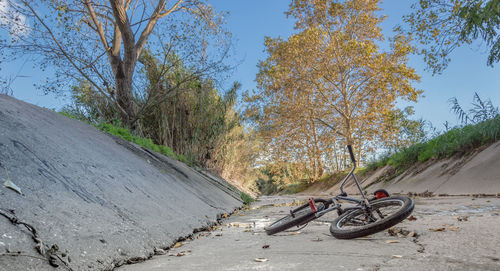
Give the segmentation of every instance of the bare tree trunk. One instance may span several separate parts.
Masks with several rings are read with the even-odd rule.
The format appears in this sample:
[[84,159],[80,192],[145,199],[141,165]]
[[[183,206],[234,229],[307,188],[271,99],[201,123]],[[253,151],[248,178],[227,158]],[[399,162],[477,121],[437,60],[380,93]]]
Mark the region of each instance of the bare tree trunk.
[[314,114],[311,109],[311,116],[310,121],[312,126],[313,140],[313,152],[315,169],[316,169],[314,173],[314,181],[321,177],[323,174],[323,165],[319,148],[319,145],[316,125],[315,124],[315,119]]
[[120,111],[120,117],[122,122],[133,130],[135,130],[136,126],[135,118],[136,116],[135,111],[133,105],[132,86],[132,82],[131,78],[127,78],[126,76],[122,76],[119,73],[121,69],[119,69],[115,80],[116,82],[116,97],[117,97],[116,101],[121,108],[123,108],[123,111]]

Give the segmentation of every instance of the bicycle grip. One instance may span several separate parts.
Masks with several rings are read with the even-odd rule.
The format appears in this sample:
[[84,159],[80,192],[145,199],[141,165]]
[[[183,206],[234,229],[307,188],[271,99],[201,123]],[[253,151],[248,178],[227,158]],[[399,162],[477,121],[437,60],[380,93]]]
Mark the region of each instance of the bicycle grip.
[[352,161],[354,163],[356,162],[353,152],[352,147],[351,145],[347,145],[348,150]]

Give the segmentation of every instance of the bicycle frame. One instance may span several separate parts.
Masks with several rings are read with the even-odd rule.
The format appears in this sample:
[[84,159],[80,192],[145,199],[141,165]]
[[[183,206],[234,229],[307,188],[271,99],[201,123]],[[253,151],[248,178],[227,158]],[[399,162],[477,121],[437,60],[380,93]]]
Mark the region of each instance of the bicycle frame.
[[[294,226],[301,227],[305,227],[307,223],[316,219],[331,211],[336,210],[339,216],[330,224],[330,232],[334,237],[342,239],[350,239],[364,236],[381,231],[395,225],[408,217],[413,210],[414,204],[410,198],[401,196],[395,196],[391,197],[387,191],[380,189],[374,192],[374,197],[369,199],[363,192],[362,188],[354,172],[356,168],[356,161],[353,153],[352,148],[349,144],[347,147],[353,164],[352,168],[340,184],[340,194],[329,198],[309,198],[308,202],[294,209],[290,210],[290,214],[275,221],[265,229],[268,235],[271,235],[286,230]],[[359,198],[350,198],[344,190],[344,186],[351,177],[352,177],[361,195]],[[355,204],[342,208],[343,201],[354,203]],[[394,211],[391,207],[398,206]]]
[[[368,200],[364,194],[358,180],[354,173],[356,166],[356,161],[353,154],[352,147],[349,145],[347,145],[350,154],[353,165],[352,169],[350,171],[342,181],[340,187],[341,194],[337,196],[331,198],[330,200],[316,199],[318,201],[323,201],[329,204],[333,204],[333,206],[320,211],[315,212],[315,216],[319,217],[329,212],[334,210],[338,210],[339,215],[347,211],[361,209],[369,210],[370,204]],[[357,187],[360,192],[362,199],[349,198],[343,188],[347,181],[351,176],[352,176]],[[358,204],[355,206],[349,207],[342,209],[340,204],[337,200],[344,200]],[[300,207],[290,211],[292,215],[297,211],[304,207]]]

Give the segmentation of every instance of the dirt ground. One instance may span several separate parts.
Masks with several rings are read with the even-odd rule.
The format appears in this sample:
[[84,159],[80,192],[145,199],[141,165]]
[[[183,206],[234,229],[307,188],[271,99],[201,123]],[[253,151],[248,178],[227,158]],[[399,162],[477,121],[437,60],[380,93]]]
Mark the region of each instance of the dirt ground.
[[387,230],[367,237],[350,240],[338,240],[329,234],[329,222],[337,216],[332,212],[311,223],[301,230],[281,233],[271,236],[266,235],[264,227],[285,214],[292,207],[290,203],[307,198],[281,197],[262,197],[247,209],[239,212],[225,220],[220,226],[209,232],[201,232],[193,235],[191,239],[181,242],[161,256],[156,256],[146,262],[120,267],[121,271],[146,270],[300,270],[313,269],[338,270],[500,270],[500,198],[445,197],[415,198],[415,208],[412,220],[406,220],[394,227],[391,235]]

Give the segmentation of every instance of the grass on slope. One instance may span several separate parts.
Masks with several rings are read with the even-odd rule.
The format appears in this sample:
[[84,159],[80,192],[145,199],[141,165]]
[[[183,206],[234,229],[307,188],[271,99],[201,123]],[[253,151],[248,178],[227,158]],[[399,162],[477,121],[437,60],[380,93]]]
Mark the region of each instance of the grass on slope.
[[[118,136],[125,140],[129,141],[153,151],[160,153],[164,155],[188,164],[189,166],[193,166],[193,163],[189,161],[184,155],[174,153],[172,149],[167,146],[155,144],[151,139],[138,136],[132,134],[128,129],[121,127],[115,126],[111,124],[107,123],[100,123],[98,124],[93,124],[96,128],[102,131],[113,135]],[[244,192],[240,192],[240,196],[245,204],[249,204],[254,201],[254,198]],[[79,119],[75,117],[63,112],[58,112],[67,117],[79,120]],[[235,190],[240,191],[235,187],[228,183]]]
[[[469,125],[459,128],[452,129],[426,142],[420,143],[414,145],[370,163],[367,166],[356,171],[356,175],[360,177],[376,169],[389,165],[393,167],[389,174],[381,179],[387,181],[392,179],[400,175],[412,165],[430,160],[450,157],[454,155],[463,155],[479,147],[490,144],[500,139],[500,114],[496,117],[474,125]],[[344,178],[348,172],[347,171],[325,176],[312,185],[317,185],[326,184],[330,186],[334,185]],[[287,194],[300,192],[308,188],[311,184],[300,182],[287,185],[281,192]]]
[[174,153],[172,149],[167,146],[155,144],[151,139],[138,136],[132,134],[131,131],[126,128],[111,124],[102,122],[97,124],[89,121],[87,119],[83,119],[63,111],[58,114],[77,120],[85,122],[95,127],[100,130],[119,137],[123,139],[162,154],[190,165],[194,164],[183,155]]
[[151,139],[147,138],[143,138],[138,136],[132,135],[128,129],[120,127],[115,126],[111,124],[105,123],[100,123],[94,126],[102,131],[106,132],[113,135],[118,136],[125,140],[129,141],[146,148],[183,162],[187,164],[191,164],[186,158],[186,157],[180,154],[175,154],[169,146],[159,145],[155,144]]
[[386,156],[379,160],[368,164],[366,170],[368,171],[388,165],[393,166],[398,172],[403,171],[412,165],[418,162],[424,162],[430,159],[450,157],[454,155],[463,155],[481,146],[490,144],[500,139],[500,115],[497,115],[496,117],[474,125],[469,125],[459,128],[454,128],[428,141],[411,146],[391,155]]
[[253,198],[249,195],[244,192],[241,192],[240,195],[241,199],[243,200],[244,204],[248,205],[248,204],[252,203],[255,199]]

